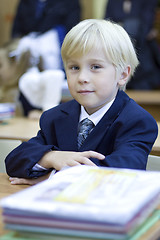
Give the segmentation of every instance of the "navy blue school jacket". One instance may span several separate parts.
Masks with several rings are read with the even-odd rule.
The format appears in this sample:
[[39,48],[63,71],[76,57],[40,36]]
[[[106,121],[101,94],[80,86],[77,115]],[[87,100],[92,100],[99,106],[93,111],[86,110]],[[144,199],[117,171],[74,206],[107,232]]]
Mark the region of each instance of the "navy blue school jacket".
[[[118,91],[116,98],[112,105],[87,138],[79,151],[84,151],[91,150],[96,151],[105,155],[105,160],[101,161],[97,159],[91,159],[96,165],[101,166],[121,168],[140,169],[146,169],[147,159],[157,135],[158,131],[157,124],[153,117],[133,100],[123,91]],[[77,144],[77,130],[80,112],[80,104],[74,100],[62,104],[43,113],[40,120],[40,130],[36,137],[32,138],[28,142],[24,142],[10,153],[5,160],[6,164],[6,169],[9,176],[16,177],[30,178],[32,177],[44,175],[46,172],[33,172],[32,168],[42,157],[46,152],[51,150],[74,151],[78,151]]]

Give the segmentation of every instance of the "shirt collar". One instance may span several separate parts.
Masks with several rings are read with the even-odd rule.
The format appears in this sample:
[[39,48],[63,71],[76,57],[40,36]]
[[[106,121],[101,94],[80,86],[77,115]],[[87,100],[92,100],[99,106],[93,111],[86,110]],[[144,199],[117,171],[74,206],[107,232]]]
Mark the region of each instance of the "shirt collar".
[[115,97],[113,100],[108,103],[100,109],[91,115],[88,114],[85,110],[83,106],[81,104],[81,111],[79,121],[80,123],[83,119],[87,118],[91,120],[94,124],[94,125],[98,125],[97,124],[101,119],[107,111],[108,111],[115,99]]

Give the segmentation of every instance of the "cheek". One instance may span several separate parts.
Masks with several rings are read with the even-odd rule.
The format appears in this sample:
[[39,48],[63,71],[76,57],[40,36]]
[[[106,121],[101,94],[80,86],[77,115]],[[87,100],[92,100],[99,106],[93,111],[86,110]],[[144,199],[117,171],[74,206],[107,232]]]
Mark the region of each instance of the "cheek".
[[104,92],[108,89],[111,89],[115,83],[117,81],[114,79],[111,78],[113,77],[107,77],[103,78],[99,78],[98,81],[93,82],[96,84],[94,84],[96,88],[97,89],[102,92]]
[[112,75],[112,76],[106,78],[102,81],[100,81],[96,83],[95,82],[95,87],[97,91],[97,94],[102,97],[107,95],[110,94],[116,90],[117,90],[118,86],[117,79],[116,81],[115,76]]
[[69,74],[66,73],[67,81],[69,87],[73,87],[75,83],[75,77],[73,75]]
[[74,86],[74,80],[73,82],[70,78],[69,81],[67,77],[67,79],[68,87],[70,92],[72,93],[73,92],[75,87]]

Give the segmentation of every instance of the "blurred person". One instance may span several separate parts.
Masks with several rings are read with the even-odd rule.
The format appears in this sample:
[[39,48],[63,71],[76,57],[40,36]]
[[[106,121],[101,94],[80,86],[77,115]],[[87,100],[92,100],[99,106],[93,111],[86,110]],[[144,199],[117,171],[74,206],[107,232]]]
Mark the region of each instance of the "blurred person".
[[107,8],[106,9],[105,18],[110,19],[121,24],[132,38],[136,48],[140,64],[135,74],[127,86],[128,89],[143,89],[141,90],[160,89],[160,50],[158,45],[156,41],[156,32],[154,28],[155,13],[158,2],[155,0],[149,1],[151,0],[108,0]]
[[19,49],[20,42],[24,39],[19,39],[13,40],[7,44],[4,45],[0,50],[0,86],[1,84],[0,93],[0,102],[3,103],[8,102],[15,103],[16,107],[18,113],[27,116],[31,118],[39,118],[42,112],[46,110],[59,104],[61,99],[61,93],[62,85],[64,78],[64,71],[60,69],[50,69],[46,70],[40,69],[41,62],[36,58],[36,62],[29,48]]
[[[28,50],[31,54],[30,61],[30,67],[21,77],[19,81],[20,97],[23,107],[24,111],[24,115],[33,118],[39,118],[42,112],[43,111],[60,103],[61,99],[62,87],[63,81],[65,77],[62,64],[60,53],[60,47],[58,34],[56,30],[53,29],[39,35],[32,33],[25,36],[20,39],[18,46],[16,50],[16,54],[19,55],[24,51]],[[55,84],[53,89],[52,85]]]
[[[32,56],[34,51],[34,56],[39,54],[43,59],[43,69],[61,68],[64,66],[57,66],[57,64],[52,58],[52,54],[57,54],[57,51],[59,51],[65,35],[70,29],[80,21],[80,7],[79,0],[20,0],[18,5],[13,23],[11,34],[11,38],[23,38],[23,41],[21,41],[21,48],[32,45]],[[60,62],[61,61],[61,57],[59,53]]]
[[[41,76],[43,76],[43,83],[45,78],[45,74],[40,74],[36,66],[39,64],[41,71],[46,71],[61,70],[63,71],[63,66],[60,53],[60,48],[64,38],[65,34],[76,24],[80,21],[80,7],[79,0],[20,0],[17,9],[15,17],[13,24],[12,31],[11,35],[12,39],[17,38],[17,37],[21,39],[17,51],[21,52],[27,49],[31,52],[31,62],[32,68],[29,69],[21,79],[19,86],[21,91],[20,98],[23,105],[24,110],[25,110],[24,114],[30,116],[38,116],[41,111],[38,107],[41,101],[38,95],[41,96],[41,91],[35,95],[35,84],[38,89],[37,80]],[[57,90],[55,93],[55,105],[60,102],[61,95],[59,92],[59,87],[62,86],[62,71],[59,76],[60,81],[57,85]],[[38,114],[34,115],[33,109],[37,109],[36,113]],[[47,74],[47,77],[51,76],[51,74]],[[55,78],[57,79],[57,74]],[[32,112],[33,114],[29,114]],[[53,99],[53,92],[52,97]]]
[[12,34],[12,38],[18,37],[22,37],[32,32],[36,32],[40,34],[44,33],[47,31],[57,27],[63,27],[64,31],[67,32],[75,25],[80,21],[80,7],[79,0],[20,0],[19,4],[18,4],[16,13],[15,18],[13,23]]
[[[41,51],[41,57],[43,53],[43,61],[45,66],[45,61],[49,62],[46,59],[49,55],[44,58],[44,55],[47,49],[47,53],[50,51],[50,57],[57,47],[57,41],[60,48],[64,38],[65,34],[75,25],[80,21],[80,7],[79,0],[26,0],[20,0],[17,9],[13,23],[11,34],[11,38],[20,38],[25,37],[25,42],[30,41],[33,45],[33,41],[39,39],[39,43],[38,44],[34,43],[34,53]],[[50,59],[49,68],[46,64],[45,69],[52,68],[55,62],[51,65],[52,59]],[[45,35],[46,44],[44,40]],[[41,43],[40,41],[41,37]]]

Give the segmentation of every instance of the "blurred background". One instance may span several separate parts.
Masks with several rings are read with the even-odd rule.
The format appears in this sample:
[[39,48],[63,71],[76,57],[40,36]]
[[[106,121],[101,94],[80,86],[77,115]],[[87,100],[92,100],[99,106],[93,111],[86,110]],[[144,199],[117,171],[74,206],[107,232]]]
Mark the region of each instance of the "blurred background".
[[[20,115],[28,116],[37,119],[43,111],[64,101],[68,101],[71,97],[68,91],[65,79],[60,57],[60,44],[57,48],[55,53],[53,49],[53,60],[47,59],[43,58],[43,51],[39,55],[38,63],[36,66],[36,71],[32,71],[36,61],[36,56],[34,56],[34,63],[31,67],[31,62],[29,54],[36,54],[37,41],[43,44],[42,38],[49,29],[58,31],[53,24],[50,29],[44,28],[36,39],[37,35],[33,40],[33,48],[23,53],[22,49],[18,56],[14,50],[15,44],[16,34],[19,33],[19,40],[25,39],[36,29],[32,29],[34,12],[31,6],[26,14],[25,6],[31,4],[37,0],[30,0],[22,1],[24,4],[23,10],[25,14],[21,14],[21,18],[26,16],[26,22],[30,27],[30,31],[26,34],[19,32],[14,26],[15,22],[22,25],[21,28],[23,29],[25,24],[20,21],[15,21],[20,0],[0,0],[0,22],[1,23],[0,32],[0,103],[9,102],[15,102],[20,104]],[[55,18],[54,7],[56,3],[61,3],[64,14],[67,1],[71,3],[66,11],[66,17],[72,13],[73,17],[69,19],[69,23],[67,27],[66,32],[75,24],[81,20],[91,18],[97,18],[99,19],[108,18],[121,23],[124,17],[138,18],[143,17],[142,29],[147,32],[142,35],[143,31],[139,31],[143,41],[147,39],[150,46],[142,44],[137,46],[138,57],[142,57],[139,72],[135,78],[127,86],[127,94],[153,115],[157,121],[160,121],[160,0],[103,0],[60,0],[62,1],[39,0],[42,4],[48,1],[53,5],[52,18]],[[3,68],[3,75],[1,72],[2,66],[6,60],[9,67],[10,71]],[[12,46],[6,47],[7,42],[12,42]],[[8,60],[4,58],[4,52],[7,52]],[[30,21],[29,15],[32,9],[32,20]],[[47,10],[45,16],[52,13]],[[61,16],[60,24],[63,25],[63,21]],[[15,91],[11,91],[11,83]],[[49,45],[45,41],[43,46]],[[18,42],[18,46],[24,45]],[[20,57],[22,58],[24,64],[23,65]],[[59,61],[58,66],[54,65]],[[61,7],[57,7],[58,12]],[[52,23],[49,19],[47,23]],[[50,44],[51,46],[52,40],[49,40]],[[54,95],[49,93],[54,91]],[[138,9],[135,11],[135,5]],[[30,63],[27,64],[28,58]],[[44,102],[40,102],[42,98]],[[62,35],[60,40],[63,40]],[[154,42],[149,40],[154,39]],[[18,66],[19,62],[22,65]],[[45,89],[42,93],[42,88]],[[54,64],[48,64],[52,63],[54,60]],[[35,85],[37,87],[35,92]],[[3,84],[5,85],[3,89]],[[31,110],[36,110],[36,112]]]
[[[16,13],[17,5],[19,2],[19,0],[0,0],[0,21],[1,25],[0,30],[0,46],[1,46],[10,39],[11,30],[14,18]],[[81,19],[92,18],[103,18],[105,13],[107,2],[107,0],[80,0],[81,10]],[[160,45],[160,1],[158,1],[158,6],[156,12],[155,22],[155,26],[158,31],[158,34],[157,39]]]
[[[19,0],[0,0],[0,21],[1,25],[0,30],[0,46],[1,46],[10,39],[11,31],[12,26],[13,22],[16,12],[17,6],[19,2]],[[105,9],[104,8],[107,2],[107,0],[80,0],[81,8],[82,8],[81,15],[81,19],[90,18],[102,18]]]

